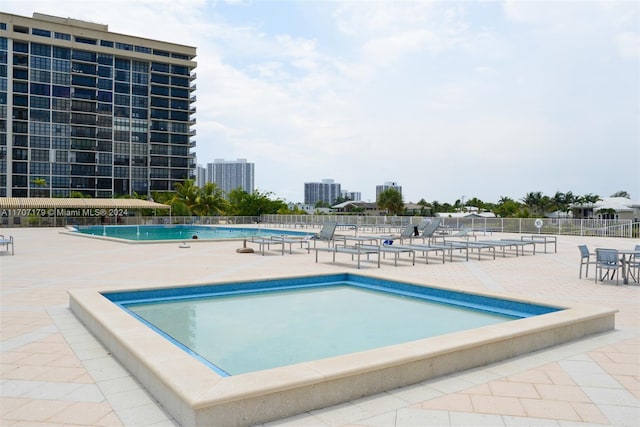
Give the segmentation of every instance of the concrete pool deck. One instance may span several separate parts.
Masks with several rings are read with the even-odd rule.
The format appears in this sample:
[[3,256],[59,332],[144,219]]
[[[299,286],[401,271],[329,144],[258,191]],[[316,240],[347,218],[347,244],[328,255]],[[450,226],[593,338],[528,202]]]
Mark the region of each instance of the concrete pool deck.
[[189,248],[179,248],[182,242],[138,245],[88,239],[60,234],[61,229],[2,229],[2,234],[15,236],[16,256],[0,252],[1,316],[1,425],[16,426],[96,426],[173,426],[175,422],[70,313],[67,289],[124,288],[155,285],[174,285],[225,280],[251,280],[286,275],[323,274],[348,271],[370,274],[394,280],[416,281],[474,291],[507,293],[518,297],[554,300],[561,304],[589,304],[617,309],[616,330],[478,368],[266,424],[276,426],[348,426],[483,425],[638,425],[640,417],[640,285],[593,284],[593,265],[588,279],[578,279],[578,244],[587,244],[592,250],[596,247],[632,248],[639,240],[558,236],[558,252],[514,257],[438,263],[400,263],[395,267],[390,259],[384,260],[380,269],[366,262],[359,272],[345,254],[344,263],[315,262],[313,255],[300,250],[292,255],[271,251],[266,256],[235,253],[241,242],[189,242]]

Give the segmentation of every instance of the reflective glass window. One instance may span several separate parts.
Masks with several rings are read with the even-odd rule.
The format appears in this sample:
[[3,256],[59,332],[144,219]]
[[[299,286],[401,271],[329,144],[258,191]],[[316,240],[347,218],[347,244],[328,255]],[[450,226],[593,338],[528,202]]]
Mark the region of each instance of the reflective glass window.
[[50,85],[46,84],[32,83],[31,84],[30,90],[31,94],[37,95],[50,96]]
[[71,35],[66,33],[62,33],[56,32],[55,31],[54,36],[56,39],[67,40],[71,41]]
[[51,37],[51,31],[36,28],[32,28],[32,34],[35,35],[45,37]]
[[65,98],[69,98],[70,96],[70,87],[66,86],[55,86],[55,84],[52,88],[52,95],[55,97]]
[[96,53],[80,50],[74,49],[72,52],[72,58],[76,60],[84,61],[89,62],[96,62]]
[[108,79],[103,79],[99,78],[98,81],[98,88],[101,89],[111,90],[112,88],[113,83],[112,80]]
[[25,42],[15,41],[14,40],[13,47],[13,51],[15,52],[28,53],[29,51],[29,44]]
[[42,56],[49,57],[51,56],[51,46],[49,45],[42,44],[36,43],[32,43],[31,46],[31,51],[32,55]]
[[71,50],[68,48],[54,46],[53,49],[53,57],[55,58],[66,59],[70,59],[71,57]]
[[112,76],[112,67],[106,66],[98,66],[97,72],[98,76],[103,77],[111,78]]
[[42,57],[34,56],[31,59],[31,65],[33,68],[40,69],[50,70],[51,68],[51,59],[46,57]]
[[50,107],[50,99],[49,97],[37,96],[31,96],[30,99],[30,104],[32,108],[47,109],[51,108]]

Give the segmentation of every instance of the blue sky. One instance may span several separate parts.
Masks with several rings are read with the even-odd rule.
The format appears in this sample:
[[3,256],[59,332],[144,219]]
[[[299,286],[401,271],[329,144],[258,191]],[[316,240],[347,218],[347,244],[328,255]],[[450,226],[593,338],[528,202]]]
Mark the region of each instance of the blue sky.
[[302,201],[304,184],[332,178],[348,191],[361,191],[364,200],[374,201],[376,185],[393,180],[403,187],[404,201],[453,202],[461,197],[496,202],[503,196],[519,200],[533,190],[552,196],[556,191],[607,196],[624,189],[636,200],[640,200],[640,5],[634,1],[458,1],[377,1],[208,1],[200,0],[72,1],[2,0],[2,11],[28,16],[38,12],[108,24],[110,31],[197,46],[197,163],[244,158],[256,164],[256,187],[288,201]]

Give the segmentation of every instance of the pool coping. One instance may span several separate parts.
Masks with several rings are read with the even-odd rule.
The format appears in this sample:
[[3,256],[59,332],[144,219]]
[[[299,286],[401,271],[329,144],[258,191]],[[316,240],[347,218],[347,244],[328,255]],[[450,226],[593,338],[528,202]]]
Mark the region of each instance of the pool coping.
[[[66,228],[58,233],[62,234],[113,242],[128,244],[171,244],[182,243],[186,245],[193,243],[207,243],[218,242],[241,241],[248,239],[248,237],[212,238],[201,238],[195,239],[191,238],[163,240],[132,240],[95,234],[88,234],[80,232],[75,228],[73,229],[65,227]],[[253,228],[245,225],[238,225],[234,226],[224,225],[224,226],[209,224],[193,224],[198,226],[214,228],[218,227],[231,228]],[[169,224],[172,225],[189,225],[187,224]],[[266,228],[269,230],[277,230],[272,228]],[[116,225],[110,225],[107,227],[113,227]],[[302,232],[297,232],[302,236]],[[312,233],[304,233],[307,234],[314,234]]]
[[[220,425],[247,426],[275,420],[448,374],[494,362],[613,329],[617,310],[579,304],[561,306],[563,310],[528,318],[361,352],[234,376],[222,377],[200,362],[153,331],[103,296],[102,292],[123,292],[122,288],[113,288],[69,290],[70,308],[81,321],[120,361],[182,426],[209,426],[213,420]],[[488,292],[464,292],[470,294],[507,299],[514,301],[559,307],[557,303]],[[411,282],[418,285],[459,292],[454,288]],[[231,284],[235,282],[226,280],[200,285]],[[158,286],[135,287],[129,290],[154,289]],[[283,279],[318,276],[288,276],[277,277]],[[343,273],[348,275],[376,278],[371,275]]]

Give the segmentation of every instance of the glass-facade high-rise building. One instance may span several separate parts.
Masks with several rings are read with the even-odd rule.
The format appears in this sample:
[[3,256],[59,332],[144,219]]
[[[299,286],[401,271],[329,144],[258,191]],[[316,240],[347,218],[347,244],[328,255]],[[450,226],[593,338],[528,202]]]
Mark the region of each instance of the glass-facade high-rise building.
[[312,182],[304,184],[304,203],[314,205],[321,201],[330,205],[334,204],[336,200],[341,194],[341,184],[335,183],[333,179],[324,179],[320,182]]
[[398,183],[396,182],[384,182],[384,184],[376,186],[376,200],[378,200],[380,193],[387,190],[392,189],[396,191],[402,195],[402,186],[398,185]]
[[34,13],[32,18],[0,13],[0,196],[17,197],[67,197],[76,191],[92,197],[110,197],[136,193],[149,194],[153,191],[172,191],[176,183],[195,176],[194,119],[196,48],[109,32],[106,25]]
[[226,161],[222,159],[215,159],[213,163],[208,163],[206,169],[206,181],[214,183],[227,194],[232,191],[239,188],[248,193],[254,193],[255,177],[255,168],[254,163],[250,163],[245,159],[239,159],[235,161]]

